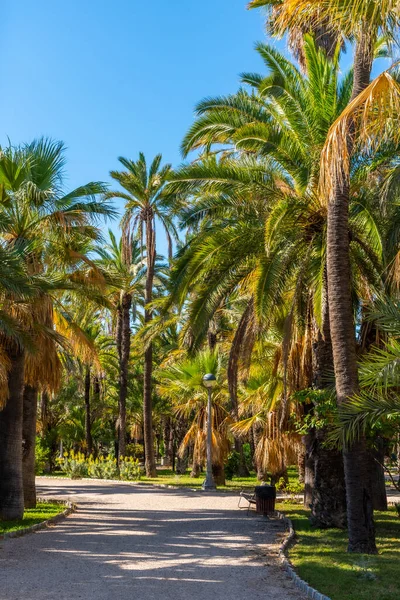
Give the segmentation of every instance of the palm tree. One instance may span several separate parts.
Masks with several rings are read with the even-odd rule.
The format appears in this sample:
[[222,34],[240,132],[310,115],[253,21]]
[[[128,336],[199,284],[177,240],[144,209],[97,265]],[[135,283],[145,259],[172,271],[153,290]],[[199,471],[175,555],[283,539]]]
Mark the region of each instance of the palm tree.
[[60,376],[60,365],[57,353],[57,344],[62,339],[54,332],[53,309],[56,291],[68,287],[82,288],[82,282],[86,283],[86,296],[90,291],[91,283],[79,276],[79,268],[86,263],[81,251],[87,244],[87,240],[98,238],[98,231],[93,225],[100,216],[113,214],[106,201],[97,201],[96,196],[105,192],[104,184],[90,183],[67,194],[63,193],[64,148],[62,144],[42,139],[22,147],[4,149],[0,159],[0,181],[4,191],[1,208],[5,222],[0,232],[1,237],[7,247],[17,248],[23,257],[26,273],[43,282],[40,291],[32,301],[24,305],[16,303],[10,313],[30,338],[35,352],[27,353],[27,346],[15,343],[13,338],[6,337],[2,346],[7,349],[10,364],[8,401],[0,416],[4,429],[14,433],[15,442],[4,453],[3,501],[0,510],[11,519],[22,517],[24,498],[22,487],[22,465],[21,458],[24,393],[25,385],[25,446],[24,450],[25,498],[27,505],[35,505],[34,470],[35,427],[33,421],[35,417],[38,386],[50,389],[56,389]]
[[[337,398],[339,405],[343,405],[359,389],[354,320],[350,285],[351,275],[348,216],[350,192],[350,171],[338,167],[329,190],[327,245],[327,275],[329,294],[329,305]],[[309,21],[311,13],[319,24],[330,23],[345,36],[355,39],[354,75],[353,90],[350,102],[354,101],[361,92],[366,89],[370,81],[375,46],[380,32],[392,33],[399,22],[398,3],[394,0],[316,0],[283,0],[276,26],[281,33],[303,27]],[[365,441],[361,439],[344,451],[347,496],[348,500],[349,542],[348,551],[355,552],[375,553],[376,549],[371,495],[369,487],[368,458]],[[335,163],[338,164],[337,158],[350,157],[353,153],[353,121],[349,119],[342,123],[348,128],[342,130],[344,145],[341,149],[336,145]]]
[[204,465],[206,456],[207,404],[207,395],[203,383],[203,376],[210,372],[215,373],[220,386],[213,392],[212,429],[212,444],[213,474],[218,485],[225,485],[224,463],[230,449],[229,431],[230,415],[227,409],[227,395],[224,389],[224,371],[221,356],[217,353],[206,350],[199,353],[193,358],[180,359],[171,365],[160,369],[157,374],[158,382],[158,390],[161,396],[169,400],[177,417],[185,417],[191,424],[180,446],[181,455],[186,452],[189,446],[193,444],[193,463],[200,466]]
[[[172,237],[177,237],[172,217],[171,196],[165,192],[165,185],[171,173],[171,165],[161,166],[162,156],[157,155],[148,168],[144,154],[140,153],[137,162],[120,157],[119,160],[126,171],[111,171],[112,178],[120,184],[124,191],[113,191],[108,193],[108,197],[115,197],[125,199],[125,213],[121,223],[122,227],[123,253],[125,262],[129,263],[129,255],[131,251],[131,243],[135,234],[139,237],[140,248],[146,247],[146,276],[144,300],[145,305],[144,314],[144,321],[146,326],[152,319],[153,313],[151,305],[153,298],[153,289],[156,259],[156,220],[160,221],[167,235],[170,257],[172,257]],[[153,345],[150,341],[144,353],[144,388],[143,397],[144,431],[146,474],[150,477],[157,477],[154,452],[152,412],[152,395]],[[126,331],[121,335],[127,337],[128,322],[124,321],[123,327]],[[145,232],[145,243],[142,242]]]
[[[115,333],[119,364],[119,404],[118,427],[118,456],[126,456],[126,404],[128,389],[128,372],[131,344],[131,311],[136,315],[137,307],[143,295],[143,282],[144,276],[143,263],[141,259],[139,245],[137,241],[130,239],[131,246],[128,252],[125,246],[122,237],[118,244],[113,232],[109,231],[110,243],[103,248],[97,249],[101,259],[98,263],[107,274],[111,277],[109,297],[116,317]],[[129,242],[125,240],[125,245]]]
[[[193,308],[201,308],[202,313],[191,322],[195,333],[197,319],[203,319],[206,310],[216,310],[225,291],[225,276],[232,280],[232,291],[237,286],[236,273],[246,281],[247,293],[251,283],[260,282],[253,291],[257,315],[269,315],[274,305],[281,303],[281,293],[293,288],[293,308],[288,310],[288,318],[293,319],[293,309],[311,307],[310,315],[303,314],[302,319],[316,321],[311,332],[318,371],[308,384],[320,387],[326,385],[321,376],[330,369],[332,358],[329,336],[329,314],[327,303],[326,250],[326,231],[327,209],[318,192],[319,167],[321,151],[331,125],[347,104],[351,92],[352,76],[350,72],[338,86],[338,67],[317,50],[311,38],[306,37],[304,47],[308,77],[304,78],[290,62],[269,46],[259,45],[258,50],[271,72],[265,77],[246,73],[242,79],[254,86],[259,94],[251,96],[242,91],[235,97],[205,99],[198,107],[198,117],[182,144],[185,153],[193,147],[210,149],[213,143],[223,144],[223,157],[218,163],[212,158],[178,170],[174,176],[176,189],[182,193],[185,188],[201,197],[184,215],[186,225],[194,227],[203,218],[206,224],[195,238],[189,240],[188,249],[178,261],[176,279],[179,284],[181,302],[187,294],[189,283],[206,281]],[[365,197],[363,184],[366,180],[365,166],[362,160],[354,172],[354,198],[350,223],[352,235],[351,247],[353,288],[359,297],[364,294],[357,281],[367,281],[379,287],[381,266],[379,236]],[[325,495],[318,491],[313,511],[325,504],[324,515],[334,519],[335,510],[325,510],[331,500],[342,520],[344,512],[339,506],[331,485],[323,486],[323,477],[339,482],[343,475],[342,459],[338,453],[336,475],[330,478],[326,463],[332,470],[335,462],[331,453],[317,478]],[[257,159],[236,157],[241,151],[258,155]],[[250,258],[259,256],[260,264],[258,271]],[[318,464],[322,467],[323,443]],[[254,236],[257,230],[260,234],[256,244]],[[210,279],[209,273],[215,274],[215,279]],[[252,267],[256,276],[250,277]],[[227,217],[232,210],[232,221]],[[263,250],[266,239],[267,253]]]
[[[320,15],[320,8],[317,3],[309,3],[308,13],[300,23],[296,26],[291,27],[288,32],[288,41],[290,49],[301,66],[303,70],[307,70],[304,48],[304,38],[306,34],[312,34],[318,47],[324,50],[328,57],[333,58],[336,51],[338,41],[343,42],[340,30],[335,25],[329,18],[329,15]],[[289,8],[289,3],[285,0],[251,0],[248,5],[249,10],[262,7],[267,9],[267,30],[270,35],[280,37],[282,34],[281,22]],[[296,7],[290,7],[292,10]]]

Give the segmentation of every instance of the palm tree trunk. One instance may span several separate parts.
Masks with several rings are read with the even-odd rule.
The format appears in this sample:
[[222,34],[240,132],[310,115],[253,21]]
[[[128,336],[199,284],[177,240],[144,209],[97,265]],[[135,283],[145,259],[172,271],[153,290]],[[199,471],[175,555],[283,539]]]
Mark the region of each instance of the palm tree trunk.
[[121,302],[121,335],[119,385],[119,408],[118,431],[118,457],[125,456],[126,452],[126,402],[128,390],[128,375],[130,352],[131,338],[130,319],[130,315],[132,300],[132,295],[124,292]]
[[304,505],[307,509],[311,506],[315,479],[315,462],[314,458],[315,442],[315,429],[313,428],[305,435],[304,435],[302,440],[305,448],[305,461],[304,484]]
[[171,416],[164,416],[162,420],[162,431],[164,450],[164,466],[168,467],[172,467],[172,435]]
[[[313,449],[314,477],[311,504],[311,521],[314,526],[321,528],[345,528],[347,524],[347,508],[343,457],[342,452],[326,445],[329,431],[325,428],[314,431]],[[322,326],[317,330],[313,346],[313,385],[315,389],[322,390],[327,387],[329,380],[329,371],[331,370],[333,361],[329,314],[327,281],[325,276],[324,286]],[[315,409],[318,415],[318,405]]]
[[23,398],[23,448],[22,463],[23,473],[24,505],[25,508],[36,508],[35,465],[36,428],[37,414],[37,408],[38,390],[32,386],[26,385],[24,389]]
[[[348,220],[350,189],[350,177],[343,172],[342,182],[336,181],[328,209],[327,250],[327,266],[331,331],[337,396],[339,407],[359,390],[355,335],[355,329],[351,293],[351,275],[349,245],[349,225]],[[348,552],[376,553],[375,534],[372,501],[369,482],[367,450],[365,440],[361,439],[344,451],[344,462],[346,485],[349,539]],[[372,41],[369,33],[364,33],[357,44],[354,65],[354,76],[353,99],[369,84],[373,54]],[[349,127],[348,138],[348,153],[352,155],[351,127]]]
[[[146,451],[145,468],[147,477],[155,477],[157,476],[154,452],[153,426],[152,411],[152,380],[153,358],[153,346],[151,342],[145,351],[144,360],[144,386],[143,405],[144,427],[144,442]],[[146,225],[146,243],[147,265],[147,271],[145,293],[145,323],[149,323],[152,318],[152,313],[149,305],[152,301],[155,264],[155,233],[152,215],[147,216]]]
[[[231,407],[231,414],[236,423],[239,419],[239,411],[237,394],[238,386],[238,373],[240,353],[250,322],[251,317],[253,310],[253,301],[251,298],[243,314],[233,340],[230,351],[227,370],[228,384],[228,389],[230,397]],[[235,450],[239,455],[239,462],[238,475],[242,477],[247,477],[249,472],[245,463],[245,459],[243,451],[243,445],[240,439],[235,438]]]
[[85,389],[84,393],[85,409],[85,434],[87,455],[90,456],[93,450],[92,444],[91,423],[91,409],[90,400],[91,380],[91,376],[90,367],[87,365],[85,375]]
[[384,438],[378,437],[375,441],[375,447],[369,450],[370,460],[370,473],[372,497],[373,506],[374,510],[384,511],[388,510],[385,476],[385,472],[383,466],[385,458],[385,450],[387,446]]
[[5,406],[0,412],[0,520],[13,520],[22,519],[24,511],[23,478],[22,473],[22,433],[23,411],[24,372],[25,352],[20,349],[13,349],[9,354],[11,368],[8,377],[9,396]]

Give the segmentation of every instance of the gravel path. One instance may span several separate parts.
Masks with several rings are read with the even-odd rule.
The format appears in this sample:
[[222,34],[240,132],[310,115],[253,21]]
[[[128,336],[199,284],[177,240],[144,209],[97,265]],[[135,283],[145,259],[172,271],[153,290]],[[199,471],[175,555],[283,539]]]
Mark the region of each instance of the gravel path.
[[247,519],[246,512],[237,510],[237,497],[223,493],[210,493],[154,488],[150,486],[130,486],[97,482],[38,479],[39,491],[42,496],[68,498],[77,502],[80,509],[65,520],[43,531],[23,537],[2,542],[0,548],[0,600],[129,600],[242,600],[299,600],[304,598],[281,569],[277,561],[278,540],[283,536],[283,524],[277,520],[268,520],[253,513]]

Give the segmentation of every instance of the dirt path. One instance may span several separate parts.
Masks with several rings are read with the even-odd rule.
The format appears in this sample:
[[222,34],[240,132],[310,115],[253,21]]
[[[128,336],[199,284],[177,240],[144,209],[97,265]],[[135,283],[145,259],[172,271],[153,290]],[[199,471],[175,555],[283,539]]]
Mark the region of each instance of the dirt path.
[[245,597],[254,600],[299,600],[304,598],[280,568],[276,558],[277,540],[283,533],[282,523],[275,520],[268,521],[254,514],[246,518],[246,511],[237,510],[237,497],[223,493],[210,494],[185,490],[156,489],[149,486],[136,487],[95,482],[38,479],[40,495],[73,499],[79,504],[79,510],[64,521],[46,530],[20,538],[3,541],[0,548],[0,600],[132,600],[240,600]]

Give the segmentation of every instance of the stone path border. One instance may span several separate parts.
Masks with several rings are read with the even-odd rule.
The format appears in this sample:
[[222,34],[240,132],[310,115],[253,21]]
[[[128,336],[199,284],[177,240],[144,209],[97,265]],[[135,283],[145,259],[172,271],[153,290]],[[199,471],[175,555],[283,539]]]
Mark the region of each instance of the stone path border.
[[76,504],[72,502],[64,500],[47,498],[38,498],[37,503],[50,503],[62,505],[67,507],[64,511],[44,521],[25,528],[0,534],[0,540],[5,540],[11,538],[15,538],[40,530],[47,528],[50,525],[54,524],[63,519],[73,512],[77,510]]
[[299,577],[289,559],[287,554],[289,549],[296,541],[296,534],[291,519],[287,518],[283,513],[277,511],[278,518],[284,521],[289,533],[286,539],[280,547],[279,552],[280,561],[282,566],[297,587],[308,596],[307,598],[315,600],[331,600],[329,597],[322,594],[312,587],[306,582]]

